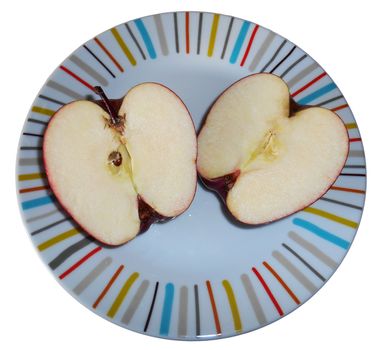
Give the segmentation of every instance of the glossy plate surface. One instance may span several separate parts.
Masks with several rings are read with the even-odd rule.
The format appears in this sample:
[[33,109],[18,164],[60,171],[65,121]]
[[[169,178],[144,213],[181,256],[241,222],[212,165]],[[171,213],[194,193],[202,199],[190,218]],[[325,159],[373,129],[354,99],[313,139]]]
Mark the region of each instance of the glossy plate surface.
[[[356,233],[364,203],[366,183],[364,152],[356,122],[342,94],[332,80],[316,62],[291,42],[272,32],[251,22],[217,14],[190,12],[156,14],[119,25],[93,38],[77,49],[54,71],[40,91],[27,117],[21,138],[17,161],[18,195],[23,218],[34,245],[61,285],[90,310],[123,327],[153,336],[175,339],[210,339],[226,337],[257,329],[286,315],[310,298],[332,275],[344,257]],[[190,110],[197,129],[210,105],[223,90],[237,80],[255,72],[270,72],[283,78],[290,88],[292,96],[298,103],[326,107],[336,112],[346,124],[350,139],[350,153],[345,167],[334,185],[320,200],[302,211],[272,224],[247,229],[238,225],[224,213],[216,196],[199,185],[194,201],[188,211],[171,222],[153,225],[148,232],[121,247],[111,248],[101,245],[76,228],[75,223],[61,210],[49,188],[41,158],[41,146],[46,125],[56,110],[70,101],[95,97],[93,86],[101,85],[110,98],[120,98],[134,85],[151,80],[166,85],[178,94]]]

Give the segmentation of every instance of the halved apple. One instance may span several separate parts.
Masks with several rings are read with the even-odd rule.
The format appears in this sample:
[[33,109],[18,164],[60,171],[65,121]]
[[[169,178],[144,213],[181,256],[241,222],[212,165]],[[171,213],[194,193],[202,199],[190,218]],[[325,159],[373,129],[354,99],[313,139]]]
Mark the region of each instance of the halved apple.
[[343,122],[335,113],[325,108],[296,105],[291,99],[288,87],[282,79],[272,74],[263,73],[249,76],[237,82],[227,89],[216,101],[209,112],[198,137],[198,170],[206,186],[218,192],[225,202],[231,214],[239,221],[249,224],[262,224],[282,218],[302,209],[315,201],[324,194],[335,181],[344,166],[349,151],[349,141],[347,131]]
[[[162,85],[154,83],[143,83],[132,88],[122,100],[109,101],[100,87],[96,88],[103,101],[78,101],[67,104],[56,112],[49,123],[44,137],[43,148],[43,158],[49,183],[58,200],[80,226],[91,235],[106,244],[117,245],[128,241],[147,228],[155,221],[174,217],[185,211],[192,201],[196,188],[196,163],[197,147],[195,130],[190,114],[178,96]],[[117,114],[114,106],[120,107]]]

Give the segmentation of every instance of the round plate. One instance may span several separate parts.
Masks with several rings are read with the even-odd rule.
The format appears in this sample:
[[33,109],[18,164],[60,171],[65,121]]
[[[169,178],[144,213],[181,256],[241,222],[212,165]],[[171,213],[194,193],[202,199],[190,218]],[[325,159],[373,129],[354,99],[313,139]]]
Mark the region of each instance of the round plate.
[[[226,337],[257,329],[282,317],[295,309],[318,291],[334,272],[344,257],[355,235],[361,217],[366,185],[364,153],[358,129],[351,111],[337,86],[316,62],[290,41],[254,23],[223,15],[197,12],[180,12],[154,15],[119,25],[93,38],[77,49],[54,71],[40,91],[27,117],[19,145],[17,168],[19,201],[26,227],[40,255],[61,285],[86,307],[108,320],[128,329],[149,335],[173,339],[210,339]],[[311,206],[289,217],[267,225],[247,228],[239,225],[225,213],[216,195],[199,184],[194,201],[185,213],[168,223],[152,225],[149,231],[126,244],[113,248],[102,245],[80,230],[56,201],[49,187],[41,159],[41,144],[48,120],[59,107],[73,100],[95,98],[93,87],[100,84],[110,98],[120,98],[134,85],[148,81],[160,82],[177,93],[188,107],[198,129],[211,104],[223,90],[239,79],[256,72],[270,72],[283,78],[289,86],[292,97],[300,104],[323,106],[336,112],[346,124],[350,139],[350,153],[343,171],[328,192]]]

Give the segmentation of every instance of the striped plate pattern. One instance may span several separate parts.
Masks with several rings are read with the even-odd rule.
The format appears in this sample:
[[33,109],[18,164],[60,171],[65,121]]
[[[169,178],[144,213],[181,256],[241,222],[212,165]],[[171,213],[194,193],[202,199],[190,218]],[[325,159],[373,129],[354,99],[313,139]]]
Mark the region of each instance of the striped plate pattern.
[[[101,316],[126,328],[150,335],[175,339],[209,339],[226,337],[257,329],[274,321],[292,311],[308,299],[329,279],[343,259],[356,233],[364,204],[366,181],[365,157],[357,125],[346,101],[334,82],[315,61],[290,41],[254,23],[223,15],[197,12],[179,12],[154,15],[121,24],[91,39],[70,55],[53,73],[39,92],[27,117],[21,137],[17,163],[18,197],[25,224],[39,253],[64,288]],[[188,106],[198,127],[207,109],[218,94],[237,79],[256,72],[269,72],[279,76],[287,82],[292,96],[298,103],[325,107],[337,113],[345,123],[350,136],[350,153],[342,173],[327,193],[308,208],[266,228],[251,229],[250,233],[224,218],[213,195],[199,186],[196,199],[188,212],[166,225],[155,225],[148,233],[121,247],[110,248],[99,243],[83,232],[57,202],[46,178],[41,155],[43,135],[49,120],[57,109],[73,100],[94,98],[94,86],[101,85],[111,97],[121,97],[131,86],[144,81],[159,81],[175,90]]]

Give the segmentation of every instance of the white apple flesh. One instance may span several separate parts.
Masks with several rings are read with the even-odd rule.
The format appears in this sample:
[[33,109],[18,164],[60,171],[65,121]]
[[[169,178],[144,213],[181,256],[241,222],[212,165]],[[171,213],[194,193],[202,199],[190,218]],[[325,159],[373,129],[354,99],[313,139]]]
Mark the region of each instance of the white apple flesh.
[[[192,120],[188,111],[178,96],[162,85],[153,83],[144,83],[132,88],[122,100],[94,102],[86,101],[78,101],[67,104],[55,113],[50,122],[45,133],[43,147],[43,158],[49,183],[59,202],[83,229],[100,241],[110,245],[119,245],[132,239],[139,233],[145,230],[155,221],[174,217],[185,211],[191,203],[196,189],[196,157],[197,153],[196,136]],[[112,106],[121,106],[117,114],[113,116]]]
[[206,185],[219,193],[224,200],[230,213],[239,221],[249,224],[261,224],[277,220],[300,210],[314,202],[326,192],[335,181],[344,166],[349,148],[349,141],[347,131],[343,122],[335,113],[325,108],[304,106],[296,106],[291,100],[288,88],[284,81],[275,75],[263,73],[246,77],[229,87],[216,101],[207,116],[198,138],[198,170]]

